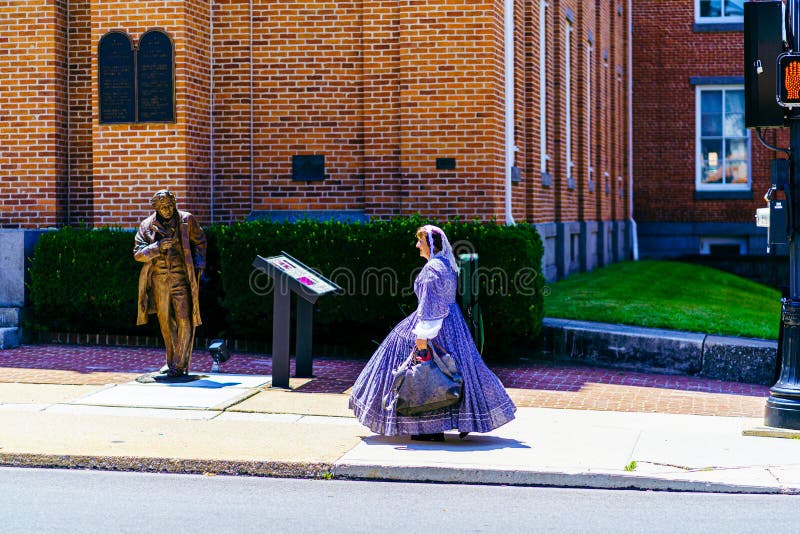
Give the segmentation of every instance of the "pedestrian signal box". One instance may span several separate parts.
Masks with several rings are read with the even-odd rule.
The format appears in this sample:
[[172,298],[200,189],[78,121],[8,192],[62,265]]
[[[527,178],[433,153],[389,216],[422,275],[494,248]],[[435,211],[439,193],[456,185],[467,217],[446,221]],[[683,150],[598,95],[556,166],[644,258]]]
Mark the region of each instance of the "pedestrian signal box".
[[747,128],[777,128],[784,127],[786,109],[778,105],[775,94],[778,56],[785,51],[783,40],[783,19],[782,2],[778,1],[744,2],[744,56],[745,124]]
[[782,106],[789,108],[800,107],[800,53],[793,52],[782,54],[778,57],[777,96],[778,103]]

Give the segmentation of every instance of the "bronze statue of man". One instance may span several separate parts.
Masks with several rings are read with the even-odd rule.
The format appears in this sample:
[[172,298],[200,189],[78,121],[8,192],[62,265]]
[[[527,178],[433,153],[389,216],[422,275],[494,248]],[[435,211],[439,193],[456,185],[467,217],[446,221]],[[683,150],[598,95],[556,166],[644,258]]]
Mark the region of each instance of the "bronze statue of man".
[[193,346],[195,328],[202,324],[199,309],[199,281],[205,266],[207,243],[205,233],[191,214],[177,209],[175,196],[167,189],[157,191],[150,201],[155,212],[141,222],[135,238],[134,259],[145,264],[140,271],[137,325],[147,324],[148,314],[156,313],[166,348],[166,372],[168,377],[175,378],[187,375]]

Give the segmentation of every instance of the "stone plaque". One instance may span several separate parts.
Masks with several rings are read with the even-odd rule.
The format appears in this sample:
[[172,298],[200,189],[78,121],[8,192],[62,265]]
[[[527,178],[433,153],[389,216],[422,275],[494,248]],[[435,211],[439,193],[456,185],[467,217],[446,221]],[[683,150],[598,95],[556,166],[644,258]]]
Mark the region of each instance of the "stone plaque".
[[100,123],[126,123],[135,121],[135,91],[134,50],[130,39],[125,33],[114,31],[103,36],[98,45],[98,79]]
[[175,121],[174,102],[174,53],[172,41],[164,32],[157,30],[152,30],[145,33],[140,39],[137,60],[138,90],[138,122],[171,122]]

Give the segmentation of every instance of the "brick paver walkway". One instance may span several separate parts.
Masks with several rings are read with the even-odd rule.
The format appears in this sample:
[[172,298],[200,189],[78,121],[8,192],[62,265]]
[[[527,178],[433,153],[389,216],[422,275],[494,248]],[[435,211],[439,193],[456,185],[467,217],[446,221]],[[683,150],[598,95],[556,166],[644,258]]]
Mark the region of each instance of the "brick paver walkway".
[[[519,406],[599,410],[674,413],[706,415],[762,417],[769,387],[690,377],[641,373],[570,365],[536,362],[517,365],[490,365]],[[163,365],[163,349],[119,347],[58,345],[28,345],[0,352],[0,382],[75,384],[107,384],[127,382],[142,374],[155,371]],[[314,362],[315,379],[294,390],[304,392],[342,393],[351,387],[366,361],[316,358]],[[249,354],[235,354],[222,367],[222,372],[234,374],[271,374],[271,359]],[[192,372],[210,372],[212,360],[205,351],[196,351],[192,363]]]

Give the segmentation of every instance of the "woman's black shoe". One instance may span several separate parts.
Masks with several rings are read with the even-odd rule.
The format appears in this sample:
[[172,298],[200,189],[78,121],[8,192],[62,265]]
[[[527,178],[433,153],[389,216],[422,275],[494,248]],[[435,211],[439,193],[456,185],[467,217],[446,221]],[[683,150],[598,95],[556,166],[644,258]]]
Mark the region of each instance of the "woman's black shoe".
[[418,441],[445,442],[444,432],[439,433],[424,434],[414,435],[411,436],[411,440]]

